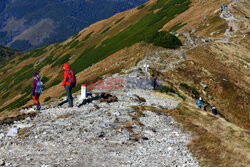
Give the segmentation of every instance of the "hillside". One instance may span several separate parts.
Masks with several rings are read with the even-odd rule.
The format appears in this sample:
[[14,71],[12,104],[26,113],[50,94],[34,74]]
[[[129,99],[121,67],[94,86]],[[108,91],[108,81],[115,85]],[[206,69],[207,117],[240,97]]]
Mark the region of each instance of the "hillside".
[[113,1],[109,0],[93,0],[89,1],[77,0],[70,1],[66,0],[58,0],[54,1],[42,0],[32,0],[34,1],[26,0],[20,1],[2,0],[0,2],[0,45],[7,46],[21,51],[25,51],[34,49],[54,43],[63,41],[79,31],[95,22],[109,17],[115,14],[137,6],[147,1],[148,0],[132,0],[128,1],[120,0]]
[[13,49],[1,46],[0,47],[0,62],[5,61],[3,60],[8,60],[16,56],[21,54],[21,53]]
[[[53,107],[60,111],[64,109],[57,106],[65,95],[65,91],[60,84],[63,76],[62,64],[68,63],[77,74],[78,85],[73,90],[76,97],[79,93],[80,85],[87,82],[88,78],[107,79],[111,78],[122,79],[129,77],[144,78],[144,65],[146,61],[149,66],[149,74],[151,79],[157,76],[164,87],[160,90],[152,90],[148,93],[141,91],[132,93],[142,93],[144,98],[154,97],[167,100],[161,104],[165,104],[168,99],[179,105],[173,108],[152,102],[136,104],[138,110],[137,114],[148,110],[165,115],[174,117],[176,121],[182,124],[182,128],[193,133],[193,137],[188,146],[193,155],[198,158],[199,166],[246,166],[250,163],[249,136],[249,93],[249,19],[245,16],[249,16],[249,2],[244,0],[234,1],[215,1],[209,0],[205,1],[195,0],[152,0],[136,8],[115,15],[108,19],[100,21],[84,29],[67,40],[59,44],[53,44],[47,47],[36,49],[10,61],[0,70],[0,112],[0,119],[4,124],[27,116],[17,112],[22,108],[28,107],[32,104],[30,96],[32,77],[33,72],[39,71],[45,82],[45,90],[41,97],[41,101],[46,113],[54,112]],[[195,106],[196,100],[201,96],[208,105],[208,112],[203,111]],[[178,37],[181,41],[183,46],[166,45],[172,49],[160,46],[167,43],[169,39],[173,39],[170,44],[176,43]],[[98,111],[94,104],[90,104],[84,112],[85,114]],[[128,90],[124,89],[119,93],[118,103],[122,104],[123,96],[127,96]],[[211,114],[211,106],[216,106],[219,112],[217,116]],[[157,32],[162,30],[168,31],[165,35],[170,37],[166,39],[161,36]],[[72,118],[80,111],[82,106],[72,110]],[[220,13],[220,6],[228,4],[228,9]],[[117,96],[116,90],[101,90]],[[132,125],[136,124],[137,118],[132,117]],[[109,105],[100,109],[112,110]],[[229,31],[229,26],[233,26],[233,32]],[[145,59],[145,53],[148,53],[149,57]],[[90,90],[94,95],[96,90]],[[132,127],[127,125],[126,129]]]

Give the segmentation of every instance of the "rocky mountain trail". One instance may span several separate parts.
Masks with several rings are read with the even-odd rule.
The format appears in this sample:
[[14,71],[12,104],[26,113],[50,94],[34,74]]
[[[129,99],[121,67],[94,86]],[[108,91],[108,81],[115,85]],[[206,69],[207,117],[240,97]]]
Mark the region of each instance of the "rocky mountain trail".
[[[240,21],[236,18],[234,16],[230,11],[236,3],[241,2],[240,0],[233,0],[233,2],[228,5],[227,6],[221,13],[220,16],[221,18],[226,20],[229,28],[225,31],[224,36],[224,38],[220,40],[215,41],[217,42],[221,42],[228,43],[230,38],[240,29]],[[232,27],[232,31],[230,31],[230,27]]]
[[[15,122],[13,125],[5,125],[1,127],[1,136],[0,141],[1,147],[0,152],[0,156],[4,161],[6,166],[40,166],[44,165],[51,166],[148,166],[199,166],[197,161],[188,150],[187,144],[191,138],[190,134],[182,131],[172,117],[157,112],[157,110],[164,108],[173,109],[179,105],[171,100],[158,98],[153,95],[151,90],[129,89],[123,89],[119,90],[111,90],[109,94],[113,97],[117,97],[118,101],[110,103],[106,102],[101,102],[102,97],[106,97],[102,94],[103,90],[93,90],[91,94],[87,99],[99,96],[101,98],[96,98],[88,103],[82,105],[75,99],[75,106],[80,106],[68,109],[66,103],[58,107],[50,108],[44,107],[40,114],[33,118],[28,117],[24,120]],[[28,113],[34,109],[20,111]],[[13,135],[7,135],[12,131]]]

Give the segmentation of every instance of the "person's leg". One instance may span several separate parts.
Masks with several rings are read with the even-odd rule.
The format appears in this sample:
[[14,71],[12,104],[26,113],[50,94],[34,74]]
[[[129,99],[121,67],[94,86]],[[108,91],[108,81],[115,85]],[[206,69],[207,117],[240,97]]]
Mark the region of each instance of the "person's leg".
[[70,85],[66,85],[65,88],[67,95],[68,102],[70,107],[73,107],[72,97],[71,92],[71,86]]
[[37,110],[40,110],[41,106],[40,108],[40,104],[39,100],[40,94],[35,94],[35,96],[37,103]]
[[73,103],[72,90],[72,86],[69,87],[71,100],[70,101],[70,106],[73,107]]

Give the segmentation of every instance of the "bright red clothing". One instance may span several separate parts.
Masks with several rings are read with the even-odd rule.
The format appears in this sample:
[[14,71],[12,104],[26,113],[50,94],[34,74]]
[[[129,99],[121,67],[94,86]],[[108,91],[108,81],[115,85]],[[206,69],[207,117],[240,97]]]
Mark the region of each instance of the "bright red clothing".
[[62,83],[62,86],[69,85],[71,85],[69,81],[68,80],[68,71],[69,69],[70,71],[69,66],[68,64],[64,64],[64,71],[65,69],[64,74],[64,79]]
[[36,96],[32,95],[33,100],[35,103],[35,104],[39,103],[39,96]]

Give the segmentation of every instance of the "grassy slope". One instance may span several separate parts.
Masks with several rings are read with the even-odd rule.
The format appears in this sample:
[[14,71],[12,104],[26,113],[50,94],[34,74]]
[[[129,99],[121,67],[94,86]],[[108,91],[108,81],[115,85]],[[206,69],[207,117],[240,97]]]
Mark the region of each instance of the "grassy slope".
[[[40,72],[42,76],[45,76],[49,79],[45,85],[47,89],[55,85],[59,84],[62,79],[61,70],[62,72],[61,65],[67,62],[71,65],[72,69],[77,73],[82,71],[85,69],[124,48],[130,46],[143,40],[148,37],[153,33],[159,30],[165,24],[179,14],[183,12],[188,8],[190,1],[186,0],[180,0],[176,1],[172,0],[160,0],[154,4],[146,6],[133,16],[127,19],[121,20],[112,20],[113,25],[117,29],[123,30],[115,33],[112,30],[112,26],[109,30],[105,27],[99,32],[88,32],[83,38],[80,32],[67,41],[61,44],[57,44],[44,48],[37,49],[28,53],[26,53],[21,57],[17,59],[16,63],[6,65],[0,72],[3,73],[7,72],[9,74],[0,79],[0,85],[1,95],[0,99],[1,107],[0,111],[14,109],[23,105],[29,100],[31,87],[30,84],[32,81],[32,75],[35,71]],[[5,102],[5,101],[12,98],[13,102],[9,101]],[[135,21],[131,21],[138,16],[139,16]],[[126,22],[125,26],[120,23]],[[158,12],[153,11],[158,9]]]

